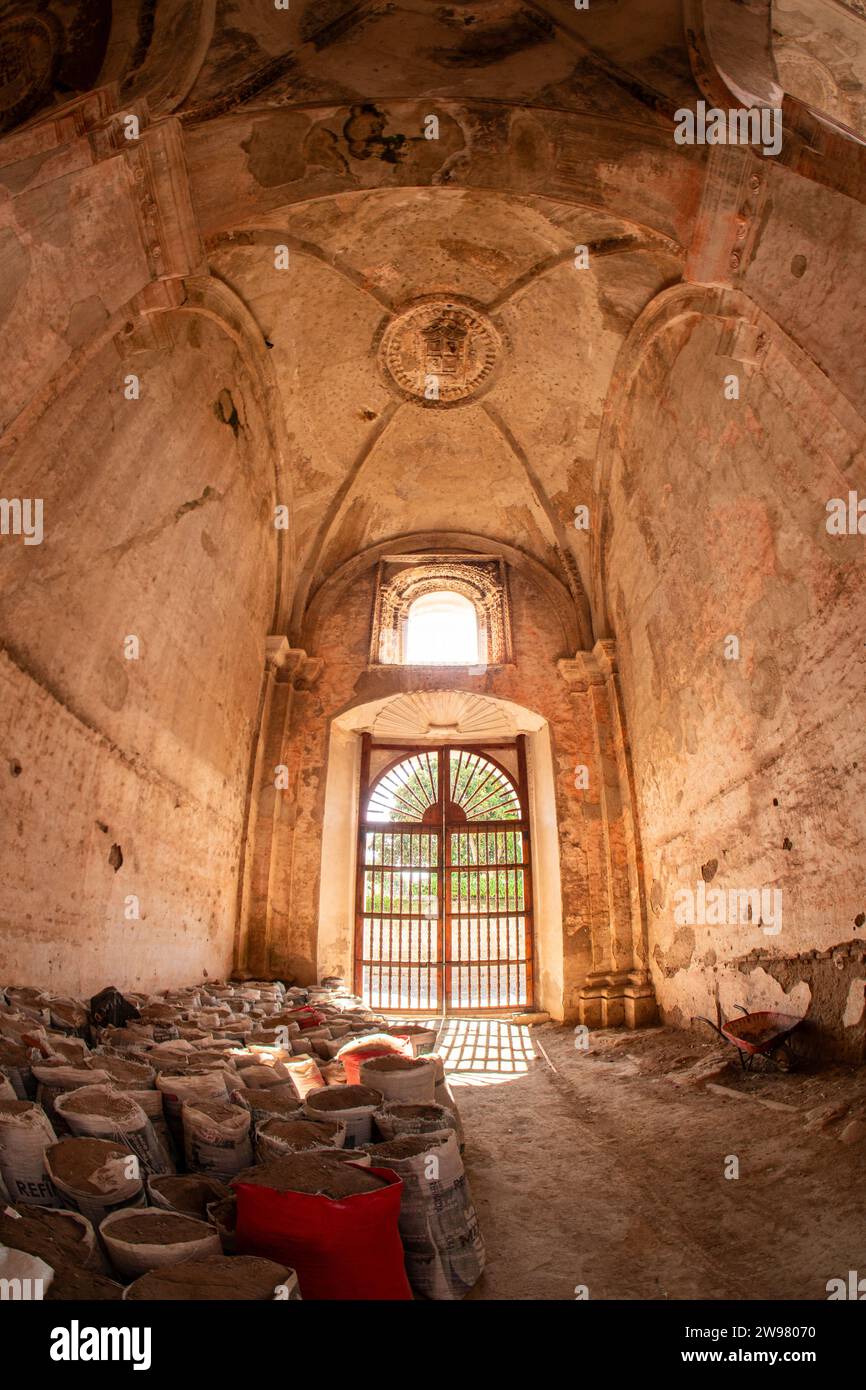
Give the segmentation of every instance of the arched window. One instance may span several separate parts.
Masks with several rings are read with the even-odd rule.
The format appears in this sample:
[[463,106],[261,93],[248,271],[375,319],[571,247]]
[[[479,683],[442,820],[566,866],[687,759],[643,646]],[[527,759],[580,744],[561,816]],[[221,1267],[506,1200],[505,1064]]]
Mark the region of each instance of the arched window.
[[474,604],[462,594],[452,591],[442,590],[425,594],[414,601],[408,609],[406,639],[406,660],[408,664],[425,665],[476,665],[479,661],[478,615]]
[[385,557],[380,562],[371,634],[370,665],[453,665],[477,669],[511,662],[510,616],[505,563],[501,558],[449,552],[419,552]]

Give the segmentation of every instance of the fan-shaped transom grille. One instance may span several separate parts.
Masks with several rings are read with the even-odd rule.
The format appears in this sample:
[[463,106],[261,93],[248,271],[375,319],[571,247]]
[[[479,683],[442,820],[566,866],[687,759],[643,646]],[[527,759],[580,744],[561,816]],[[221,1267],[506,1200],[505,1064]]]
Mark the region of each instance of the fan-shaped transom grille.
[[439,756],[438,750],[425,750],[404,759],[390,768],[377,782],[368,801],[367,820],[382,822],[425,823],[425,814],[438,804]]
[[[505,821],[521,819],[521,806],[515,787],[505,772],[481,754],[463,749],[450,749],[448,753],[448,785],[444,809],[446,822],[451,824],[478,821]],[[439,796],[439,770],[440,750],[432,749],[415,753],[390,767],[376,784],[369,797],[366,820],[374,822],[418,824],[432,824],[440,819]]]
[[451,810],[458,811],[453,819],[472,821],[503,820],[518,820],[522,816],[519,800],[510,778],[499,768],[481,755],[467,750],[450,750],[450,803],[448,819],[452,819]]

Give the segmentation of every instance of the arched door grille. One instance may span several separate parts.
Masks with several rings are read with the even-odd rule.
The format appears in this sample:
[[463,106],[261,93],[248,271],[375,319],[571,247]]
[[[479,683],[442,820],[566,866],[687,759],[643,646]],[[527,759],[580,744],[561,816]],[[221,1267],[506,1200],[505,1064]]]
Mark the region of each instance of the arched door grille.
[[[374,778],[370,778],[371,738],[364,735],[359,828],[354,987],[374,1008],[409,1013],[504,1011],[533,1004],[531,855],[527,799],[525,747],[522,737],[506,749],[455,745],[431,748],[376,744],[378,757],[385,748],[394,755]],[[518,766],[516,778],[499,761],[508,757]]]

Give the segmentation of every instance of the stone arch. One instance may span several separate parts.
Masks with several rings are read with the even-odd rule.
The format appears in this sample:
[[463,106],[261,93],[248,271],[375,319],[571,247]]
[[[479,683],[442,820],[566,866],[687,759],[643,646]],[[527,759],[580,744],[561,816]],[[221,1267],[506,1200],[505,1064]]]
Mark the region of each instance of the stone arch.
[[296,613],[294,630],[300,646],[308,646],[322,610],[332,599],[334,591],[352,582],[372,567],[389,551],[422,551],[446,547],[473,551],[481,554],[500,555],[513,568],[524,571],[550,603],[562,627],[565,647],[570,651],[591,646],[592,628],[587,598],[581,589],[575,597],[570,593],[560,579],[533,557],[504,542],[472,533],[445,534],[437,532],[416,532],[402,535],[363,550],[345,562],[323,581],[312,595],[303,613]]
[[[184,127],[184,146],[202,236],[209,247],[223,238],[254,239],[285,209],[325,197],[432,188],[492,192],[517,199],[545,198],[600,212],[627,222],[635,236],[675,252],[688,244],[707,153],[698,146],[676,145],[672,138],[674,105],[653,124],[625,124],[611,115],[478,100],[463,103],[449,99],[436,104],[459,133],[460,147],[456,152],[441,151],[440,163],[414,162],[358,164],[340,133],[349,109],[329,103],[290,112],[276,108],[231,111],[219,121],[219,149],[227,174],[217,188],[209,174],[214,154],[212,122],[194,110],[179,115]],[[263,182],[250,178],[248,148],[254,127],[261,132],[262,145],[292,150],[294,157],[285,179],[277,170]],[[393,128],[421,129],[431,98],[418,101],[381,101],[377,109]],[[314,137],[328,135],[332,152],[325,166]],[[646,199],[644,177],[651,177],[658,196],[651,205]],[[596,170],[603,156],[606,178],[599,181]]]
[[851,142],[862,144],[862,138],[846,125],[831,87],[835,79],[819,74],[817,64],[812,69],[823,91],[823,99],[835,103],[818,113],[809,102],[785,90],[785,73],[776,62],[777,39],[773,0],[751,0],[747,6],[736,0],[683,0],[685,33],[694,80],[709,105],[724,109],[761,106],[781,109],[785,138],[775,162],[811,179],[843,191],[862,202],[862,179],[851,176],[859,161],[852,158]]
[[592,604],[598,638],[611,636],[607,586],[607,542],[610,530],[609,480],[619,447],[619,430],[630,408],[632,389],[655,343],[665,334],[686,322],[707,319],[717,322],[720,333],[720,353],[753,367],[783,363],[787,372],[801,381],[805,392],[814,394],[835,418],[847,441],[846,458],[856,458],[862,449],[866,424],[847,398],[832,383],[817,363],[765,312],[742,291],[727,288],[682,284],[660,293],[637,320],[621,350],[609,389],[597,450],[594,477],[594,492],[599,510],[599,521],[592,533]]
[[421,741],[447,729],[449,736],[463,739],[513,737],[518,731],[517,724],[507,702],[459,690],[427,690],[394,696],[382,703],[369,730],[374,737],[407,739]]
[[[4,431],[0,453],[17,450],[58,398],[75,387],[106,348],[113,342],[120,358],[133,371],[136,354],[156,350],[171,351],[175,345],[171,327],[172,318],[179,314],[205,317],[230,339],[239,353],[263,426],[274,475],[274,500],[292,508],[291,472],[286,463],[285,423],[279,404],[279,393],[262,339],[251,313],[233,291],[218,278],[205,274],[165,283],[157,293],[141,292],[119,308],[50,375]],[[294,567],[294,531],[275,528],[276,561],[274,607],[270,631],[277,631],[288,623]]]
[[135,100],[145,98],[152,114],[167,114],[181,106],[196,82],[214,35],[217,0],[170,0],[154,7],[146,5],[114,4],[110,43],[98,81],[100,85],[118,81],[124,97]]
[[[628,731],[634,751],[632,770],[646,873],[650,959],[664,1019],[675,1024],[711,1010],[714,998],[758,1008],[784,1007],[773,961],[780,955],[797,955],[803,940],[834,946],[854,915],[841,874],[817,909],[804,892],[779,941],[759,931],[757,948],[746,925],[708,952],[707,938],[675,918],[675,893],[706,871],[727,884],[772,883],[795,895],[798,871],[788,860],[790,841],[775,833],[779,809],[796,799],[790,786],[820,785],[820,812],[804,807],[802,836],[820,864],[841,832],[825,807],[851,818],[848,788],[856,770],[816,750],[812,720],[819,703],[822,747],[844,730],[862,665],[862,641],[846,613],[862,608],[862,567],[857,536],[827,534],[827,503],[862,491],[865,421],[822,368],[745,293],[719,287],[681,286],[659,297],[638,324],[618,366],[620,402],[605,423],[597,464],[602,511],[594,571],[596,611],[617,642]],[[729,372],[739,377],[736,398],[722,391]],[[752,952],[771,962],[766,974],[752,966]],[[826,672],[833,661],[839,669],[830,691]]]

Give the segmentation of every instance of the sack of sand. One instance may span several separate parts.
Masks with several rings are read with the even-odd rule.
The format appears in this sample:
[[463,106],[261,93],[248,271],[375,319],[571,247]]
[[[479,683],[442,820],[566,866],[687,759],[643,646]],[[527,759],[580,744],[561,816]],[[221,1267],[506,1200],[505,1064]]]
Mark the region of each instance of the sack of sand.
[[131,1096],[110,1085],[91,1085],[60,1095],[55,1102],[55,1110],[74,1136],[95,1137],[120,1140],[139,1157],[144,1171],[148,1173],[165,1173],[173,1170],[173,1165],[168,1154],[158,1138],[145,1111]]
[[484,1269],[485,1250],[454,1131],[450,1130],[413,1136],[406,1135],[369,1147],[372,1163],[390,1167],[403,1181],[399,1226],[404,1249],[407,1275],[414,1291],[427,1299],[450,1300],[463,1298],[476,1283]]
[[406,1135],[418,1135],[451,1129],[456,1131],[456,1121],[454,1113],[447,1107],[434,1102],[419,1103],[387,1102],[374,1113],[374,1125],[384,1141]]
[[218,1179],[202,1174],[176,1175],[156,1175],[147,1180],[147,1191],[152,1206],[203,1220],[208,1220],[208,1206],[220,1201],[229,1195],[229,1188]]
[[182,1116],[182,1107],[186,1101],[227,1100],[230,1079],[224,1070],[215,1070],[202,1073],[183,1074],[177,1073],[160,1073],[155,1080],[157,1088],[163,1095],[165,1120],[179,1151],[183,1149],[184,1138]]
[[55,1131],[41,1107],[36,1102],[14,1098],[0,1100],[0,1171],[11,1200],[16,1203],[46,1205],[55,1205],[56,1198],[45,1164],[45,1150],[56,1141]]
[[329,1120],[343,1123],[346,1129],[345,1148],[353,1149],[370,1142],[372,1135],[372,1114],[382,1103],[382,1092],[367,1086],[352,1086],[325,1087],[312,1091],[307,1095],[304,1106],[305,1114],[313,1120]]
[[60,1204],[80,1212],[97,1226],[106,1214],[124,1207],[143,1205],[145,1200],[142,1170],[139,1159],[122,1144],[98,1138],[64,1138],[46,1148],[45,1169],[57,1193]]
[[16,1208],[10,1206],[0,1211],[0,1244],[25,1251],[44,1259],[54,1268],[63,1262],[79,1268],[88,1268],[102,1272],[107,1269],[92,1223],[80,1213],[68,1210],[32,1205],[20,1205]]
[[252,1146],[250,1137],[251,1113],[244,1107],[225,1100],[185,1102],[182,1113],[185,1156],[189,1169],[220,1175],[231,1176],[252,1163]]
[[398,1227],[402,1183],[388,1168],[361,1167],[343,1151],[291,1154],[238,1175],[232,1184],[237,1194],[237,1250],[242,1254],[258,1255],[285,1263],[297,1271],[303,1299],[383,1300],[411,1299]]
[[361,1083],[378,1089],[387,1101],[410,1103],[428,1103],[434,1100],[436,1081],[436,1067],[433,1059],[408,1057],[393,1055],[372,1058],[362,1063],[360,1070]]
[[99,1234],[105,1245],[113,1269],[119,1277],[130,1280],[153,1269],[176,1264],[193,1258],[202,1259],[222,1253],[218,1234],[212,1226],[203,1221],[176,1213],[155,1208],[142,1208],[112,1213],[105,1217],[99,1226]]
[[334,1122],[318,1122],[307,1119],[289,1120],[273,1117],[257,1127],[255,1146],[257,1159],[261,1162],[293,1152],[324,1150],[336,1150],[344,1147],[346,1136],[346,1125]]
[[39,1050],[19,1040],[0,1036],[0,1073],[8,1082],[17,1098],[24,1100],[36,1098],[37,1082],[32,1070],[33,1064],[42,1059]]
[[365,1062],[379,1056],[396,1055],[411,1056],[411,1049],[408,1041],[378,1032],[369,1032],[359,1037],[353,1037],[338,1050],[336,1056],[345,1068],[348,1085],[358,1084],[360,1077],[360,1067]]
[[72,1065],[59,1058],[46,1058],[33,1063],[33,1074],[38,1084],[36,1098],[59,1134],[70,1132],[62,1115],[56,1113],[55,1107],[57,1099],[66,1093],[85,1086],[109,1083],[111,1079],[108,1072],[83,1064],[79,1066]]
[[297,1275],[293,1269],[277,1262],[254,1256],[219,1256],[203,1260],[195,1259],[153,1270],[135,1280],[125,1291],[123,1296],[126,1301],[297,1301],[301,1299]]
[[312,1057],[306,1057],[283,1063],[292,1084],[299,1099],[303,1101],[312,1090],[319,1088],[323,1085],[323,1078],[321,1070]]

